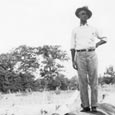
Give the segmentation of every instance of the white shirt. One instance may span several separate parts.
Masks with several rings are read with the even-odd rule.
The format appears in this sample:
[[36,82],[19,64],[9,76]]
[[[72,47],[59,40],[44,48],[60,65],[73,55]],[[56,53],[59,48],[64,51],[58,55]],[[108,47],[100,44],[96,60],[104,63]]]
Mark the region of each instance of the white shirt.
[[92,27],[87,24],[86,25],[82,25],[77,27],[73,29],[72,33],[71,42],[71,49],[76,49],[77,50],[82,49],[95,48],[96,44],[96,40],[97,38],[101,40],[105,40],[106,42],[106,37],[102,36],[97,30],[96,28]]

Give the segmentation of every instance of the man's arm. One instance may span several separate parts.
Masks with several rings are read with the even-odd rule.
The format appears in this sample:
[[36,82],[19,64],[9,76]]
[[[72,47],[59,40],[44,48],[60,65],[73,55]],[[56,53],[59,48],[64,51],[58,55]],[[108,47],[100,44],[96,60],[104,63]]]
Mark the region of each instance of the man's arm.
[[104,40],[100,40],[100,41],[96,43],[96,48],[101,45],[106,43],[108,42]]
[[75,56],[75,52],[76,44],[76,34],[74,30],[72,31],[71,44],[71,51],[72,63],[74,69],[78,70],[77,62],[74,60]]
[[96,43],[96,48],[101,45],[106,43],[107,41],[107,37],[105,36],[103,36],[102,32],[100,33],[96,28],[96,36],[99,40],[100,41]]
[[78,70],[78,66],[77,63],[74,58],[75,58],[75,49],[71,49],[71,53],[72,59],[73,68],[76,70]]
[[71,49],[71,52],[72,62],[74,62],[75,53],[75,49]]

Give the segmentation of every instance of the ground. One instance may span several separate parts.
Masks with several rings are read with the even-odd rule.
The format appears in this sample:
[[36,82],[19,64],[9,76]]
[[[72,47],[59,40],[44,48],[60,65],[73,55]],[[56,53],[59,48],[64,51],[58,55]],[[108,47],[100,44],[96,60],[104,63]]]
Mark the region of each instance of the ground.
[[[0,94],[0,115],[52,115],[53,113],[57,113],[60,115],[62,115],[66,113],[70,113],[70,110],[72,114],[81,115],[91,115],[93,114],[92,113],[81,113],[80,110],[81,109],[80,104],[79,92],[77,91],[61,91],[61,93],[59,94],[57,94],[53,91],[49,91],[51,92],[45,92],[41,93],[41,92],[21,93],[5,94]],[[105,86],[102,88],[103,87],[99,87],[99,103],[98,110],[101,111],[97,114],[94,114],[92,115],[115,115],[115,106],[114,108],[115,102],[115,98],[114,100],[115,94],[115,86]],[[103,98],[104,96],[104,100]]]

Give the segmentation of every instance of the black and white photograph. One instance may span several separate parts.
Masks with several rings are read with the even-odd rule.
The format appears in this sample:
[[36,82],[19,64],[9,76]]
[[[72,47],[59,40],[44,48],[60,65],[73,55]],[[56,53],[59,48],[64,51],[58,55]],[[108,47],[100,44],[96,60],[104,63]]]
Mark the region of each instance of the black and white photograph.
[[115,34],[114,30],[115,20],[115,13],[114,0],[0,0],[0,115],[115,115],[115,56],[114,52],[115,46]]

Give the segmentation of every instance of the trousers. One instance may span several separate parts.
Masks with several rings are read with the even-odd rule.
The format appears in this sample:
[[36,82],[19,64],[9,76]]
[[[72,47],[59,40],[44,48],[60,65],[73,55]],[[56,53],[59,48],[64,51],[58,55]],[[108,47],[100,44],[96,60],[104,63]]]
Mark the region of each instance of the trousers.
[[[87,52],[89,51],[85,51],[83,52],[76,52],[75,55],[75,62],[77,62],[78,68],[78,73],[79,85],[80,93],[81,103],[83,107],[89,107],[90,105],[90,103],[91,102],[91,107],[96,106],[97,106],[98,96],[98,61],[97,56],[95,51],[93,51]],[[90,86],[91,95],[90,96],[91,99],[90,99],[89,98],[88,86]],[[90,101],[90,102],[89,103],[89,99]]]

